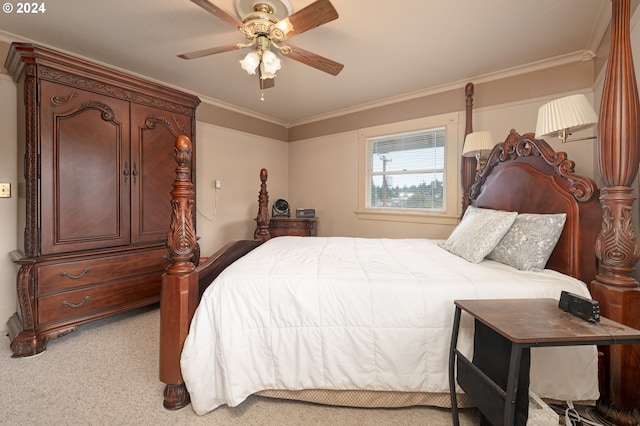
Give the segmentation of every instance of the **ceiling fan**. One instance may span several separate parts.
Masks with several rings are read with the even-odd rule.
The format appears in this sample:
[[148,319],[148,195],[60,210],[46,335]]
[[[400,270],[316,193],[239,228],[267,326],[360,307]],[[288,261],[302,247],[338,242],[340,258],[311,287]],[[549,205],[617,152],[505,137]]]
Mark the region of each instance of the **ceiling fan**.
[[292,14],[288,0],[236,0],[236,7],[238,14],[243,16],[241,21],[228,14],[207,0],[190,0],[218,18],[234,26],[243,34],[248,42],[230,44],[181,54],[177,56],[184,59],[192,59],[249,47],[255,48],[240,63],[249,74],[254,74],[258,70],[260,89],[266,89],[274,86],[275,73],[280,67],[280,61],[270,49],[272,47],[287,57],[332,75],[338,75],[343,68],[342,64],[290,44],[280,45],[281,42],[338,18],[338,14],[329,0],[318,0]]

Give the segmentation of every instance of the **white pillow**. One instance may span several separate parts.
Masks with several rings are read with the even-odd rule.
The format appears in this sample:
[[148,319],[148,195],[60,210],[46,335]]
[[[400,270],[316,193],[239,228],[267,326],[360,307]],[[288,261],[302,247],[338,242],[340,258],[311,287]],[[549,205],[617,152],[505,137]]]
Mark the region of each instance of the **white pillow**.
[[486,258],[494,260],[525,271],[540,271],[544,269],[548,260],[560,237],[566,220],[566,214],[519,214],[512,226],[503,238]]
[[510,212],[498,210],[486,209],[469,206],[466,211],[461,221],[446,241],[439,243],[440,247],[473,263],[479,263],[492,251],[501,240],[513,224],[518,214],[517,212]]

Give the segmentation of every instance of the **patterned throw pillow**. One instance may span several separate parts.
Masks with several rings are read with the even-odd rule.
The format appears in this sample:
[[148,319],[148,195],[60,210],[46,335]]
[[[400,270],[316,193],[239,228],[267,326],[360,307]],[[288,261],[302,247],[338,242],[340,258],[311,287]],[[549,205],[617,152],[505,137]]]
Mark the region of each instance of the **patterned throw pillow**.
[[566,220],[566,214],[524,214],[519,214],[512,226],[504,237],[486,258],[491,259],[525,271],[540,271],[544,269],[548,260],[560,237]]
[[461,221],[446,241],[439,243],[442,248],[473,263],[479,263],[492,251],[511,227],[517,216],[517,212],[511,212],[479,208],[469,205]]

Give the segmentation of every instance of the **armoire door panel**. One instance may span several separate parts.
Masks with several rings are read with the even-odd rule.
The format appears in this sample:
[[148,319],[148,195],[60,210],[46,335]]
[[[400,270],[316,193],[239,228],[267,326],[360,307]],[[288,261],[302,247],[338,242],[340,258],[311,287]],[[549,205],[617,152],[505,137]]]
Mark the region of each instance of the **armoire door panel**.
[[176,164],[173,153],[175,138],[182,133],[191,136],[191,129],[190,118],[177,114],[138,105],[132,105],[131,121],[132,125],[132,160],[137,174],[132,182],[132,216],[131,233],[132,243],[164,241],[170,221],[171,214],[170,193],[175,177]]
[[42,206],[41,220],[43,232],[41,245],[42,253],[56,253],[124,245],[130,242],[129,225],[130,205],[129,106],[126,102],[65,86],[42,81],[42,101],[52,103],[49,111],[41,117],[41,172]]

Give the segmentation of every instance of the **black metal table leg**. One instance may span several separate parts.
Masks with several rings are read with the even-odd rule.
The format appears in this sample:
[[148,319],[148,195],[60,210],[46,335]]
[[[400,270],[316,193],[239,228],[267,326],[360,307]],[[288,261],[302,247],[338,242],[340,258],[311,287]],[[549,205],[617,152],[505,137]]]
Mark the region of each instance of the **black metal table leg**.
[[456,385],[455,376],[455,367],[456,351],[461,315],[461,308],[456,307],[453,324],[449,358],[449,380],[451,403],[451,407],[454,426],[459,426],[459,415],[457,405]]
[[516,344],[512,344],[511,349],[505,398],[504,415],[504,424],[510,426],[515,424],[516,400],[522,352],[522,347]]

